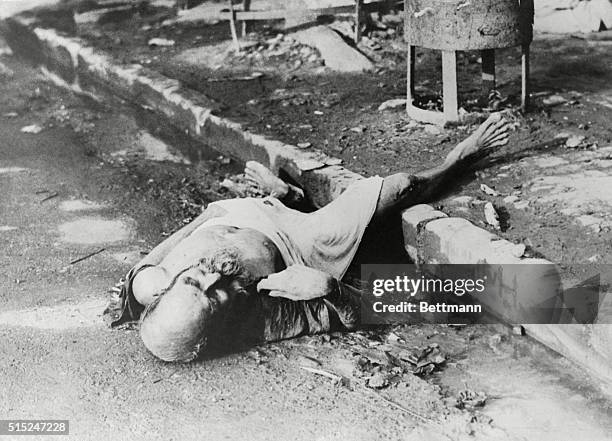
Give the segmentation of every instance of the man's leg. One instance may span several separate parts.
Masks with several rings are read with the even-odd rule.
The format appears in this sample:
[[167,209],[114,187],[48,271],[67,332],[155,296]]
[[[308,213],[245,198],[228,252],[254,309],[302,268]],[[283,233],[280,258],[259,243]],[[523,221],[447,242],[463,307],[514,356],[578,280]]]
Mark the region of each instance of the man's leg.
[[448,155],[442,165],[429,170],[412,175],[407,173],[398,173],[385,178],[375,212],[375,217],[379,217],[393,211],[399,210],[431,200],[436,194],[445,189],[450,180],[458,176],[479,160],[483,158],[494,149],[502,146],[508,143],[509,124],[499,112],[490,116],[473,134],[454,148]]

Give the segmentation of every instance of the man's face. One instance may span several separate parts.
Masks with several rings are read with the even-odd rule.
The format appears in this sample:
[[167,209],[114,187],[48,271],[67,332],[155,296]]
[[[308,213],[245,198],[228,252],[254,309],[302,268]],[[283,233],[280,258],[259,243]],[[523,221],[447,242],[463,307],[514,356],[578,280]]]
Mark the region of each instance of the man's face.
[[224,316],[237,296],[248,295],[246,289],[244,280],[238,275],[225,276],[217,272],[213,272],[199,265],[190,268],[180,274],[172,287],[165,293],[163,297],[173,298],[181,303],[185,309],[193,309],[203,315],[207,320],[215,316]]

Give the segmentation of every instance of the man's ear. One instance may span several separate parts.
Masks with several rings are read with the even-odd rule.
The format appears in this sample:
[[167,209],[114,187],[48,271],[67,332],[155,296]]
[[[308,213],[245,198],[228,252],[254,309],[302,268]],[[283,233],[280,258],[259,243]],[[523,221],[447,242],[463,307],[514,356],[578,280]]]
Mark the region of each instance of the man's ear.
[[171,278],[169,272],[164,268],[160,266],[152,266],[141,271],[137,274],[132,283],[132,289],[134,296],[139,303],[146,306],[152,302],[171,282]]

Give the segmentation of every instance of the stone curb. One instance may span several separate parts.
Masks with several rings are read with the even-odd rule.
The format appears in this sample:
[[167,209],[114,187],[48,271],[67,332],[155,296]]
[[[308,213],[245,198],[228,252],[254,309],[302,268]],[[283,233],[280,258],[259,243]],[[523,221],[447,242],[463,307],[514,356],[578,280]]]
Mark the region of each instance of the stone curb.
[[[544,279],[550,276],[551,262],[544,259],[522,258],[524,247],[502,239],[462,218],[452,218],[428,205],[423,204],[409,208],[402,213],[402,224],[406,251],[417,264],[475,264],[482,263],[510,265],[504,269],[500,285],[504,287],[513,287],[509,290],[501,289],[493,299],[481,299],[482,303],[503,320],[511,312],[516,298],[528,303]],[[612,325],[586,325],[574,324],[562,325],[528,324],[523,326],[530,336],[579,365],[602,382],[605,388],[612,390],[612,351],[609,346],[612,341]],[[524,266],[520,273],[512,270],[513,266],[519,264],[529,264],[527,274]]]

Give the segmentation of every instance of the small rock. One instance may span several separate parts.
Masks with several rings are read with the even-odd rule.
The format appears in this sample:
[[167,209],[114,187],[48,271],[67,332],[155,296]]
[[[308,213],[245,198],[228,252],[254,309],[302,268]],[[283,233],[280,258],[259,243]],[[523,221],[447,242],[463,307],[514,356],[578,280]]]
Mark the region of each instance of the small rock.
[[325,160],[325,165],[333,166],[337,165],[341,165],[343,162],[343,160],[339,158],[329,158]]
[[385,387],[389,384],[387,379],[385,375],[381,373],[376,373],[376,374],[369,378],[367,383],[368,387],[376,389],[381,389]]
[[514,325],[512,328],[512,333],[515,335],[521,336],[525,335],[525,330],[523,326],[519,325]]
[[521,201],[514,203],[514,208],[519,210],[526,209],[529,205],[529,201],[527,201],[523,200],[525,201]]
[[432,124],[428,124],[424,126],[424,131],[429,134],[433,135],[437,135],[441,134],[441,129],[437,126]]
[[362,133],[366,131],[365,127],[361,126],[357,126],[349,129],[352,131],[356,133]]
[[480,190],[484,192],[486,194],[492,196],[498,196],[501,194],[485,184],[481,184],[480,186]]
[[519,200],[519,197],[516,195],[511,195],[509,196],[508,196],[503,199],[504,203],[509,204],[513,204]]
[[500,229],[499,216],[492,203],[487,202],[484,207],[484,213],[486,222],[493,227],[498,230]]
[[596,254],[587,259],[589,262],[594,263],[598,262],[600,259],[600,255],[598,254]]
[[450,202],[457,205],[463,206],[467,206],[472,202],[473,198],[470,196],[465,195],[467,196],[459,196],[451,199]]
[[379,108],[378,106],[378,111],[395,110],[401,109],[405,108],[406,104],[406,99],[392,99],[384,102],[380,104]]
[[148,41],[148,45],[151,46],[174,46],[176,41],[163,38],[153,38]]
[[548,107],[551,107],[559,105],[564,104],[568,101],[566,99],[560,95],[552,95],[543,99],[543,104]]
[[313,113],[318,116],[320,116],[324,115],[324,112],[317,110],[316,109]]
[[297,147],[301,149],[306,149],[310,147],[311,147],[312,144],[309,142],[305,142],[301,143],[299,143],[298,142]]
[[42,127],[36,124],[32,124],[32,125],[25,126],[20,129],[21,132],[26,133],[36,134],[40,133],[43,129]]
[[574,148],[578,147],[584,142],[585,138],[585,136],[581,135],[572,135],[566,140],[565,145],[568,148]]

